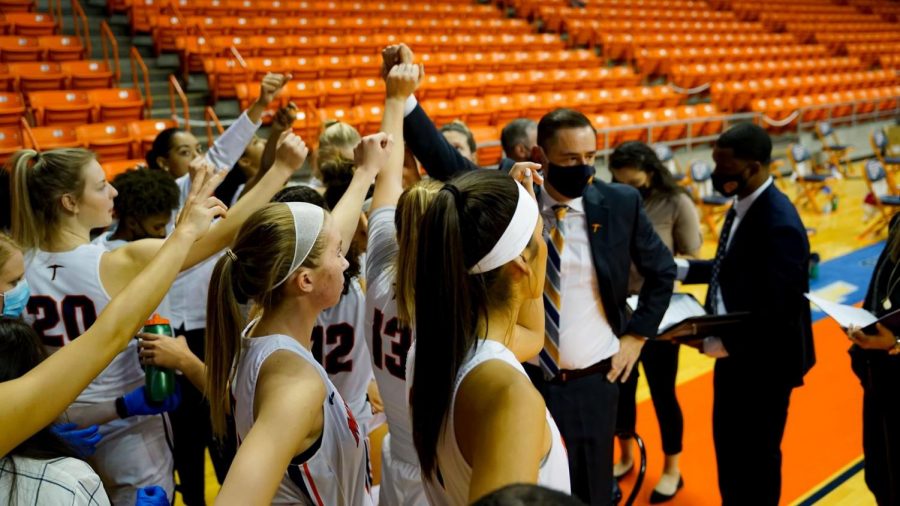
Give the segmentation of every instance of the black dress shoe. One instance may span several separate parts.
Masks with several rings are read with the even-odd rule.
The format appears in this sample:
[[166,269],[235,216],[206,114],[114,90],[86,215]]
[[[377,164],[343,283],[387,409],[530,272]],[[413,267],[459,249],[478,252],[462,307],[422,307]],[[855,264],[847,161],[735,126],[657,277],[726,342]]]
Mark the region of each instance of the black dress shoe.
[[670,501],[677,495],[678,491],[683,488],[684,484],[683,477],[680,477],[675,493],[671,494],[672,495],[663,494],[655,490],[652,493],[649,502],[651,504],[658,504]]
[[617,475],[615,473],[614,476],[615,480],[620,481],[625,477],[631,474],[634,470],[634,462],[632,462],[631,466],[623,472],[622,473]]

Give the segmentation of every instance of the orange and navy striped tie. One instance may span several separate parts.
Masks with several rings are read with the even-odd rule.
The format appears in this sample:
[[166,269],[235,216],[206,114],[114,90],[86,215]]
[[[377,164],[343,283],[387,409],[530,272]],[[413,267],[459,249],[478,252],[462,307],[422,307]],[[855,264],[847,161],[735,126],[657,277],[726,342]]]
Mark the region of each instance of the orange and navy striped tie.
[[545,336],[544,347],[539,356],[541,366],[547,379],[552,379],[559,371],[559,340],[561,297],[561,257],[564,249],[565,227],[564,219],[569,208],[564,205],[558,205],[553,207],[556,220],[555,226],[550,230],[547,242],[548,254],[545,283],[543,297],[545,312]]

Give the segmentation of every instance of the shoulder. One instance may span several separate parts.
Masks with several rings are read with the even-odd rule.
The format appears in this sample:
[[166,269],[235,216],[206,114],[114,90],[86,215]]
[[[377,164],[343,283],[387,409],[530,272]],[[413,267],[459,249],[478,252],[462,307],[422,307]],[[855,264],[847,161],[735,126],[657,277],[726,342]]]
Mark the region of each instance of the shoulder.
[[85,462],[76,458],[64,457],[46,460],[16,457],[15,460],[17,480],[28,480],[34,483],[27,488],[32,488],[45,499],[55,497],[59,500],[59,494],[63,494],[67,497],[86,498],[87,502],[76,500],[75,504],[109,504],[108,500],[100,479],[96,472]]
[[272,351],[265,356],[260,367],[256,390],[256,403],[259,405],[269,399],[276,400],[278,406],[285,407],[287,411],[299,412],[322,403],[327,395],[327,389],[324,378],[318,369],[318,364],[313,363],[293,350],[283,348]]
[[486,416],[499,411],[513,411],[522,415],[537,414],[542,414],[545,407],[544,401],[540,393],[536,390],[528,377],[519,371],[512,365],[498,359],[492,359],[484,362],[475,367],[465,378],[460,386],[460,396],[469,401],[474,409]]
[[608,206],[621,208],[625,206],[632,206],[636,208],[640,208],[640,195],[637,190],[628,185],[616,183],[608,183],[596,180],[585,190],[584,197],[585,205],[597,204],[599,200],[605,200]]

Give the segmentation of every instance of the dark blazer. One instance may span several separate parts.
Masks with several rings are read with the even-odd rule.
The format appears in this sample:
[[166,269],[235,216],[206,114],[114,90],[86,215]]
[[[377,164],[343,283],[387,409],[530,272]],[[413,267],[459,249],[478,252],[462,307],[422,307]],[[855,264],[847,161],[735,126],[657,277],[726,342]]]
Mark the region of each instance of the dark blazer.
[[[676,268],[671,253],[659,238],[644,211],[639,194],[635,189],[624,185],[608,184],[597,180],[585,189],[583,200],[588,226],[588,232],[601,295],[608,322],[616,335],[631,333],[647,337],[655,336],[660,322],[669,304],[676,274]],[[443,137],[421,107],[417,106],[404,120],[404,140],[432,178],[443,180],[449,179],[459,172],[479,169],[477,165],[462,157]],[[628,295],[628,280],[632,261],[645,279],[639,298],[639,306],[629,318],[625,301]]]
[[[809,302],[803,297],[809,290],[808,270],[810,250],[805,228],[793,204],[773,183],[758,197],[740,223],[720,268],[719,281],[723,301],[728,312],[748,312],[752,315],[741,328],[720,337],[730,356],[721,360],[736,366],[743,366],[792,386],[802,386],[804,375],[815,363]],[[712,261],[691,261],[686,283],[708,283],[711,275]]]

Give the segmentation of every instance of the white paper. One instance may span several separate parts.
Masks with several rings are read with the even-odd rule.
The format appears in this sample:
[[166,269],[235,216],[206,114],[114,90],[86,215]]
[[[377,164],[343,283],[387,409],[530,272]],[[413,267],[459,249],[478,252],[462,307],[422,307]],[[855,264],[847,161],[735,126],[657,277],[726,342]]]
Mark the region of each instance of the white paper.
[[852,306],[836,303],[810,293],[806,293],[806,298],[816,305],[827,315],[832,318],[843,328],[847,328],[852,325],[859,327],[865,327],[876,322],[878,318],[868,311],[864,309]]
[[[663,317],[658,330],[658,334],[661,334],[673,326],[688,318],[698,316],[702,316],[707,314],[705,310],[693,296],[685,293],[673,293],[670,303]],[[633,295],[627,299],[627,304],[635,311],[638,301],[638,295]]]

